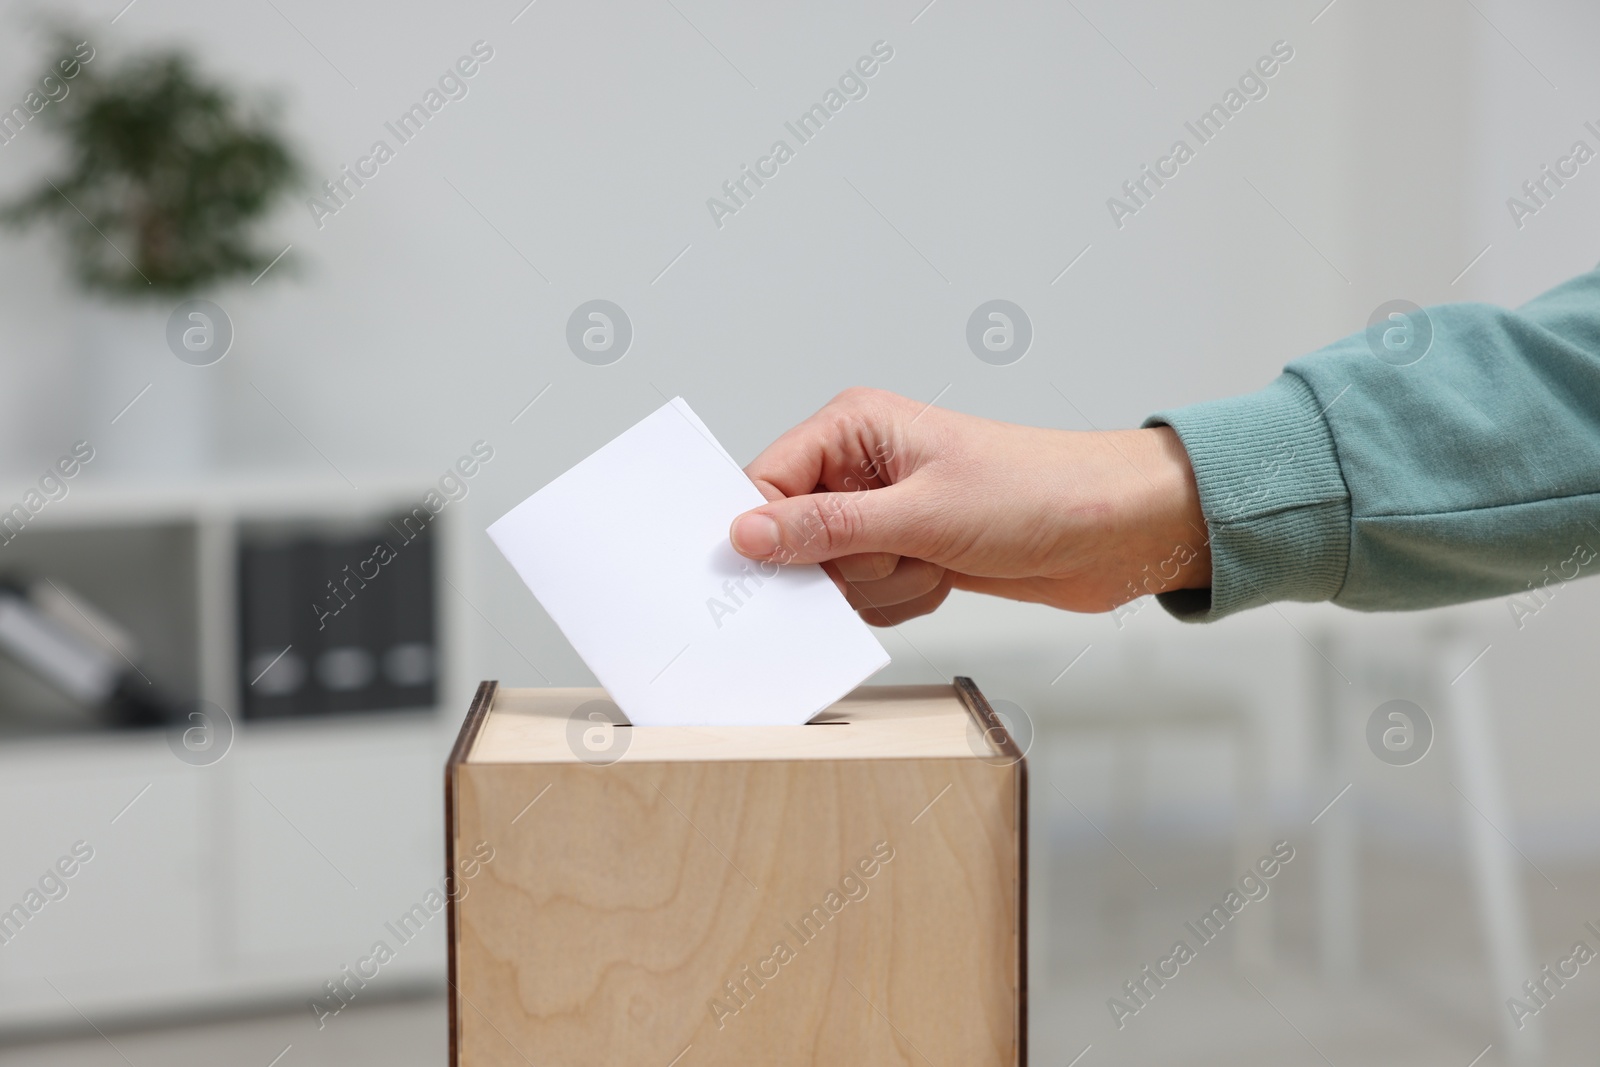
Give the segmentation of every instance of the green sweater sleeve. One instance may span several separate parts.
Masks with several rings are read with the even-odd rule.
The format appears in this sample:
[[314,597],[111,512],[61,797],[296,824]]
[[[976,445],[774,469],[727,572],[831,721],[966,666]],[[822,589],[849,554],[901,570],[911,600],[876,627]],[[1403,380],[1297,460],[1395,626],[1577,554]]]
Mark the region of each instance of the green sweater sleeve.
[[1514,311],[1481,304],[1444,305],[1410,315],[1411,347],[1398,356],[1384,348],[1378,331],[1360,332],[1290,364],[1280,378],[1258,393],[1157,413],[1145,424],[1173,426],[1190,454],[1208,527],[1213,564],[1212,588],[1160,594],[1163,605],[1182,620],[1207,621],[1275,600],[1324,600],[1365,611],[1417,609],[1527,590],[1600,571],[1600,276],[1599,269],[1573,279]]

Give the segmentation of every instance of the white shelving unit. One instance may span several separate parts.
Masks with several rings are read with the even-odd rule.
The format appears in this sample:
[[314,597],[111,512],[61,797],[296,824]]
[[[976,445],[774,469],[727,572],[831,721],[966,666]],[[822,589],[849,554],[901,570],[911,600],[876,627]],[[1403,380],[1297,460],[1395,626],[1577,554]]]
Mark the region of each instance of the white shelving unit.
[[[164,731],[106,731],[62,719],[59,729],[41,727],[47,716],[0,714],[13,727],[0,734],[0,920],[81,840],[94,852],[47,902],[0,945],[0,1031],[82,1025],[264,1002],[305,1003],[382,940],[396,953],[359,996],[444,981],[444,912],[403,945],[389,928],[443,878],[441,769],[473,679],[465,671],[460,505],[449,504],[433,519],[440,708],[248,722],[239,715],[236,553],[241,530],[257,523],[349,524],[419,507],[431,478],[394,478],[364,486],[296,477],[181,486],[72,484],[68,497],[46,505],[0,553],[0,573],[32,569],[60,578],[135,633],[148,649],[151,676],[176,693],[199,696],[233,715],[235,735],[228,754],[210,766],[191,766],[175,757]],[[0,676],[0,700],[27,700],[26,684],[12,670]],[[0,491],[0,500],[21,500],[24,486]]]

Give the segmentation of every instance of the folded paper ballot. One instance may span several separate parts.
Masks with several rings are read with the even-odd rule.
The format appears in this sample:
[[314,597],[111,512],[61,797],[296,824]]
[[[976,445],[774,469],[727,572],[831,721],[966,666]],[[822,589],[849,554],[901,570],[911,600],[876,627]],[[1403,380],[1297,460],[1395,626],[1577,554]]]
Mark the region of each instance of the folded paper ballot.
[[489,527],[487,532],[633,725],[802,724],[889,663],[889,656],[819,566],[756,563],[736,554],[728,540],[729,525],[738,514],[764,502],[761,493],[683,400],[677,397],[515,507]]

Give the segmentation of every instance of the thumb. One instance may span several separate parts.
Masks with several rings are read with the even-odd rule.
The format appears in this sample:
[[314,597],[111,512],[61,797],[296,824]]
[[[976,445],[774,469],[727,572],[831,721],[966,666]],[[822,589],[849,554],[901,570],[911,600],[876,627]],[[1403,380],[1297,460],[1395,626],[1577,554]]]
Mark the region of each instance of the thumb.
[[918,556],[923,526],[913,518],[914,491],[902,483],[878,489],[811,494],[775,500],[738,516],[731,525],[730,536],[734,549],[748,558],[786,563],[818,563],[853,554],[873,552]]

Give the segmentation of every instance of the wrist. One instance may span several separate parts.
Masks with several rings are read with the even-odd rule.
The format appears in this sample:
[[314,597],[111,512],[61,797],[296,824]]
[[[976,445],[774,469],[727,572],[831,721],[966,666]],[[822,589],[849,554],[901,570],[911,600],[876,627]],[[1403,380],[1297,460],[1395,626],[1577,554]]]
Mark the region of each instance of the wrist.
[[1142,476],[1129,483],[1133,490],[1129,519],[1138,526],[1139,540],[1153,544],[1159,562],[1144,572],[1159,588],[1147,580],[1144,584],[1149,593],[1210,587],[1212,574],[1209,532],[1191,462],[1179,436],[1171,427],[1165,425],[1125,432],[1132,439],[1127,452]]

